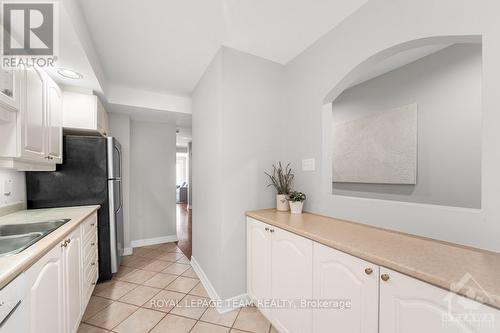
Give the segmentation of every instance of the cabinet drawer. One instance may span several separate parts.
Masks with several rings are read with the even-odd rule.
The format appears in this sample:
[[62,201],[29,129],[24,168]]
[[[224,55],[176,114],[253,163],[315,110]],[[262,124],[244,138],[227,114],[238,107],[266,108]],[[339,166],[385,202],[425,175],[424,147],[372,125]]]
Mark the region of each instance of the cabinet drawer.
[[92,233],[97,232],[97,215],[95,212],[94,214],[87,218],[82,224],[82,236],[84,240],[85,241]]
[[89,275],[90,279],[89,282],[85,281],[83,288],[84,296],[84,307],[86,308],[87,305],[90,299],[93,292],[98,279],[98,271],[96,266],[95,266],[93,271],[91,271]]
[[90,229],[85,235],[84,233],[82,238],[84,244],[88,242],[93,242],[93,239],[96,238],[97,238],[97,228],[93,229]]
[[91,272],[98,266],[97,258],[97,254],[93,254],[95,255],[90,256],[88,261],[84,262],[84,281],[86,281],[88,282],[92,280]]
[[95,232],[94,234],[89,236],[89,238],[85,239],[84,243],[83,244],[83,250],[82,257],[85,263],[88,257],[97,253],[97,235]]

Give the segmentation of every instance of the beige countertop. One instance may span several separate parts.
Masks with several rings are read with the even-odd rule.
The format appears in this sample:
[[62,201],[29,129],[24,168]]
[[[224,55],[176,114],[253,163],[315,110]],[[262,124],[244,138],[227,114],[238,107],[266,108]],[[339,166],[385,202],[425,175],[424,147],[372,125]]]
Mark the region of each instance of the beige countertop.
[[492,252],[411,235],[309,213],[299,214],[291,214],[287,212],[278,212],[274,208],[247,212],[247,216],[310,239],[325,245],[382,266],[405,274],[448,290],[452,289],[451,285],[467,280],[465,284],[457,293],[500,309],[500,253]]
[[79,225],[89,216],[101,206],[94,205],[92,206],[86,206],[59,208],[44,209],[22,210],[0,217],[0,225],[22,223],[32,223],[45,221],[53,219],[59,219],[68,218],[72,220],[66,223],[20,253],[13,255],[0,257],[0,290],[18,275],[30,267]]

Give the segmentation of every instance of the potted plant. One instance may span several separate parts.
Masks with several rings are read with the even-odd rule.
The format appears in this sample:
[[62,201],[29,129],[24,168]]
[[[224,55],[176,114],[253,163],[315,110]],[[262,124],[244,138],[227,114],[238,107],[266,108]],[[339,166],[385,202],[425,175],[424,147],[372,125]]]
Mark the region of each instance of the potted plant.
[[294,191],[289,194],[289,202],[291,213],[296,214],[301,214],[303,209],[303,204],[306,199],[306,195],[304,193],[296,191]]
[[272,182],[267,186],[274,186],[277,192],[276,201],[276,209],[279,211],[288,211],[289,209],[288,195],[290,192],[292,183],[294,176],[291,169],[289,163],[284,169],[281,162],[279,162],[277,166],[273,165],[273,171],[272,175],[266,172],[266,174]]

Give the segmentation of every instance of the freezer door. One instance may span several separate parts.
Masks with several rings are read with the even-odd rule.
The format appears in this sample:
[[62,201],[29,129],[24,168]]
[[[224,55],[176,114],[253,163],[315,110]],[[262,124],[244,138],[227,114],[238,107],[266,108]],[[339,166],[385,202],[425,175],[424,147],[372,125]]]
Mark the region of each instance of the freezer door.
[[123,219],[123,193],[121,180],[109,180],[109,197],[110,207],[109,211],[110,215],[110,242],[111,264],[111,269],[112,273],[116,273],[120,265],[123,254],[124,244]]

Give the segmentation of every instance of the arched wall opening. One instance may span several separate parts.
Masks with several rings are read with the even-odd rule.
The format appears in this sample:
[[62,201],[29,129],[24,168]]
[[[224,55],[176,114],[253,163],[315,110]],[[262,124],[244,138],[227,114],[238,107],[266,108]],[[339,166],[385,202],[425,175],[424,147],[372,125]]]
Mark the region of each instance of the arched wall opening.
[[[466,204],[451,204],[439,202],[422,202],[402,199],[396,200],[382,196],[359,196],[348,194],[344,191],[335,191],[332,187],[333,175],[332,160],[333,114],[332,104],[345,91],[357,84],[374,67],[392,58],[397,58],[398,54],[404,53],[416,49],[423,49],[441,45],[448,46],[459,44],[479,45],[480,50],[482,46],[482,35],[469,35],[467,36],[439,36],[419,39],[399,44],[379,52],[368,58],[354,68],[330,90],[323,100],[322,121],[322,177],[322,196],[331,198],[323,201],[335,203],[335,207],[343,207],[338,211],[349,212],[355,212],[356,220],[369,220],[374,213],[379,214],[378,220],[386,214],[393,219],[395,215],[403,217],[407,215],[420,216],[425,220],[427,216],[445,220],[440,230],[436,230],[436,234],[444,234],[446,229],[453,225],[453,218],[460,216],[461,221],[470,221],[470,230],[476,229],[478,223],[483,219],[484,213],[481,208],[481,157],[479,152],[479,172],[476,176],[479,188],[475,190],[478,197],[477,202],[470,205]],[[481,143],[482,132],[479,128],[478,139]],[[450,228],[449,233],[454,234],[454,230]],[[420,233],[417,226],[415,232]]]

